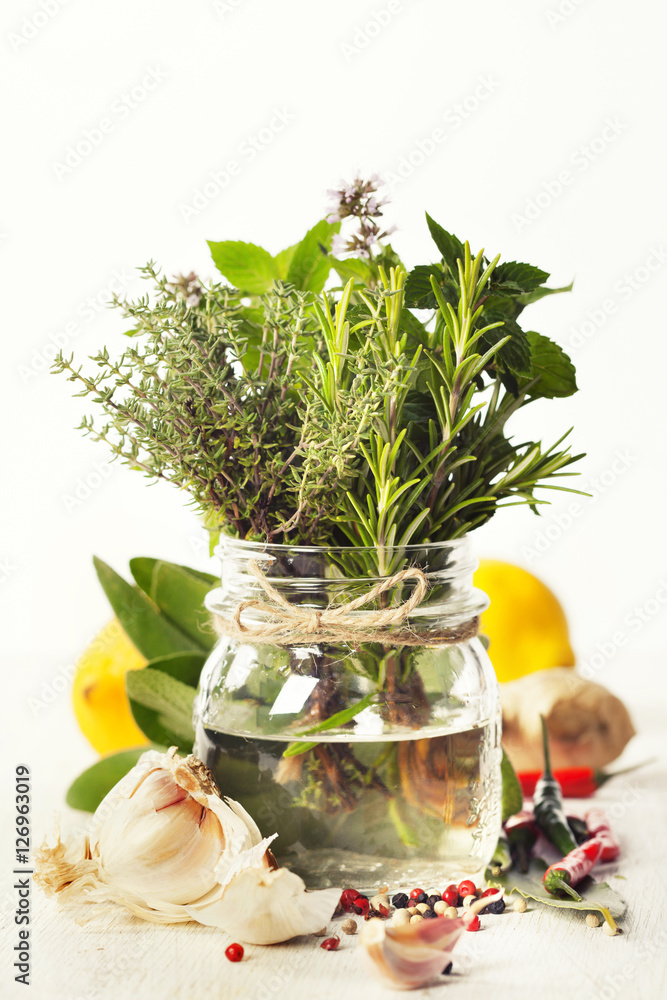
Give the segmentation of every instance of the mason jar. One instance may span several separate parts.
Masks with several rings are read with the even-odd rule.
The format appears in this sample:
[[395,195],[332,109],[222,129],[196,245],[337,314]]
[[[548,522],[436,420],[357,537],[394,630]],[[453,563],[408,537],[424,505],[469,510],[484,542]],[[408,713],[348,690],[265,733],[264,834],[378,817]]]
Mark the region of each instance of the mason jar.
[[350,885],[375,891],[377,884],[439,886],[463,877],[479,878],[492,857],[501,827],[500,704],[495,674],[478,632],[479,617],[489,601],[471,582],[476,564],[468,538],[400,549],[271,545],[225,538],[216,550],[222,562],[221,587],[208,594],[207,605],[221,634],[203,669],[195,705],[196,755],[211,769],[223,793],[241,802],[265,835],[279,834],[271,847],[279,862],[300,874],[309,888]]

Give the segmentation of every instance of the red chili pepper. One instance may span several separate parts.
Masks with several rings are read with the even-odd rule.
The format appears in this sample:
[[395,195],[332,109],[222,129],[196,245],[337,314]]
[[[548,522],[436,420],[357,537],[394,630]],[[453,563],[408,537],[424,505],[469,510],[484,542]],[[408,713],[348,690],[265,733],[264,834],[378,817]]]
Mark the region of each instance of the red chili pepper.
[[580,902],[582,897],[572,888],[587,876],[600,858],[604,842],[597,838],[593,838],[569,853],[565,858],[548,868],[543,877],[543,882],[547,891],[554,895],[564,892]]
[[[584,798],[591,797],[599,787],[612,778],[634,771],[652,761],[646,761],[639,764],[612,773],[581,766],[557,769],[553,769],[553,776],[561,786],[563,796],[567,798]],[[541,776],[541,771],[525,771],[517,774],[524,796],[529,797],[533,796],[537,782]]]
[[586,813],[585,819],[589,832],[592,837],[601,841],[603,846],[601,851],[600,860],[604,862],[616,860],[620,853],[620,847],[613,834],[606,814],[600,809],[592,809]]

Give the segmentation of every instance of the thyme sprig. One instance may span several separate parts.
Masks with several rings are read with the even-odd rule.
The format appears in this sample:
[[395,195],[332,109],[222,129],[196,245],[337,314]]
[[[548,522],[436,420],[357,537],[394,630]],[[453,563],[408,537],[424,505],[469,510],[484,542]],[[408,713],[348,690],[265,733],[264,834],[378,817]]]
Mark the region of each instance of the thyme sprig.
[[[334,221],[321,221],[298,243],[274,257],[258,246],[233,242],[211,244],[214,260],[228,281],[206,284],[194,274],[168,281],[151,262],[141,271],[153,291],[135,301],[114,301],[132,325],[132,344],[114,361],[105,348],[92,358],[98,370],[91,375],[60,354],[53,367],[79,385],[105,415],[102,424],[85,416],[80,429],[106,444],[115,456],[153,479],[167,480],[187,492],[212,528],[244,538],[299,544],[378,546],[381,572],[392,572],[405,545],[457,538],[484,523],[501,507],[522,502],[538,510],[538,488],[567,489],[551,482],[576,460],[561,439],[546,449],[538,440],[515,444],[505,428],[513,413],[537,399],[569,395],[577,390],[573,363],[554,341],[519,326],[519,316],[532,301],[561,289],[548,289],[546,272],[526,264],[488,259],[426,217],[441,259],[408,271],[377,231],[358,257],[334,258],[329,247],[342,224],[367,225],[369,212],[379,214],[374,183],[357,181],[340,192],[343,203]],[[344,281],[324,291],[331,272]]]

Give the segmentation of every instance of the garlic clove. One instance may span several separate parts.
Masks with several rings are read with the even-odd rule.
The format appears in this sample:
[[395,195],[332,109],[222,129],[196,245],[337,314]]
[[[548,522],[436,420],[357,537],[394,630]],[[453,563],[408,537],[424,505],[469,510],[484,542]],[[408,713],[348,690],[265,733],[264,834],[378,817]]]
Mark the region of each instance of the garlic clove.
[[363,957],[370,970],[388,986],[395,989],[415,989],[426,985],[440,975],[447,962],[447,958],[464,930],[465,924],[461,918],[454,919],[440,917],[434,920],[392,926],[384,921],[374,918],[364,923],[359,936]]
[[282,942],[299,935],[314,934],[329,922],[340,897],[341,889],[327,889],[307,893],[303,879],[287,869],[248,868],[240,873],[228,884],[220,898],[201,901],[186,908],[198,922],[219,927],[235,938],[251,944],[261,945]]

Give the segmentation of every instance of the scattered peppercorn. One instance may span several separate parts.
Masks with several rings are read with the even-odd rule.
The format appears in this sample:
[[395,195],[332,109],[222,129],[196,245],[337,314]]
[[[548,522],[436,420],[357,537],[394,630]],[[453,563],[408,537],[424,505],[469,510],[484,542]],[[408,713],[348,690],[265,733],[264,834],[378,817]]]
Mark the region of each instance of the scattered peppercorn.
[[479,918],[476,914],[472,920],[466,923],[466,930],[471,931],[475,931],[479,930],[481,925]]
[[407,908],[401,908],[394,911],[392,919],[392,923],[399,926],[410,922],[411,918],[410,914]]
[[456,919],[458,916],[458,910],[454,907],[447,907],[444,912],[444,916],[451,919]]
[[423,894],[423,889],[419,888],[414,888],[410,893],[410,898],[413,899]]
[[427,903],[428,897],[426,893],[422,891],[420,894],[414,897],[416,903],[420,904],[421,903]]
[[603,925],[603,932],[609,936],[614,936],[620,932],[618,926],[612,925],[605,921]]
[[438,915],[444,915],[447,909],[447,904],[443,900],[439,900],[439,901],[435,903],[433,908],[435,913]]
[[357,929],[357,924],[354,919],[348,918],[341,923],[341,929],[345,934],[350,935],[356,933]]
[[424,919],[437,919],[438,916],[439,915],[432,910],[430,909],[426,911],[423,914]]
[[463,899],[463,908],[469,908],[476,899],[477,898],[475,894],[467,894]]
[[442,972],[442,975],[447,975],[451,974],[453,967],[453,963],[451,960],[445,967]]
[[411,924],[415,924],[423,921],[423,919],[424,919],[422,915],[417,913],[409,919]]
[[458,886],[458,891],[461,897],[465,897],[472,894],[476,894],[476,887],[474,883],[470,880],[463,880]]
[[424,915],[424,913],[431,909],[425,901],[418,903],[416,908],[418,912]]
[[354,901],[360,895],[357,890],[349,888],[342,892],[340,900],[340,904],[345,912],[350,912]]
[[586,924],[590,927],[594,928],[599,927],[600,923],[600,919],[598,915],[594,913],[588,913],[585,919]]
[[458,893],[458,884],[453,883],[448,885],[444,891],[454,891]]
[[393,896],[391,901],[393,906],[398,909],[406,907],[408,905],[409,897],[404,893],[398,893]]
[[518,913],[522,913],[526,912],[527,908],[527,903],[524,897],[520,897],[514,901],[513,906],[513,910]]
[[336,935],[331,937],[327,938],[321,942],[320,947],[326,950],[336,950],[340,942],[340,938]]
[[449,906],[456,906],[460,905],[460,895],[457,889],[448,889],[443,892],[442,896],[442,900]]
[[366,896],[359,894],[354,900],[351,905],[351,910],[357,914],[365,916],[368,912],[370,908],[370,902]]
[[410,915],[411,916],[416,915],[418,912],[416,906],[409,906],[408,908],[407,906],[407,911]]
[[491,903],[483,909],[483,913],[499,914],[504,913],[506,906],[504,899],[501,898]]
[[225,955],[228,960],[233,963],[240,962],[244,956],[244,951],[243,946],[237,943],[233,943],[226,948]]
[[426,901],[432,909],[436,903],[441,900],[441,896],[434,894],[428,896]]

